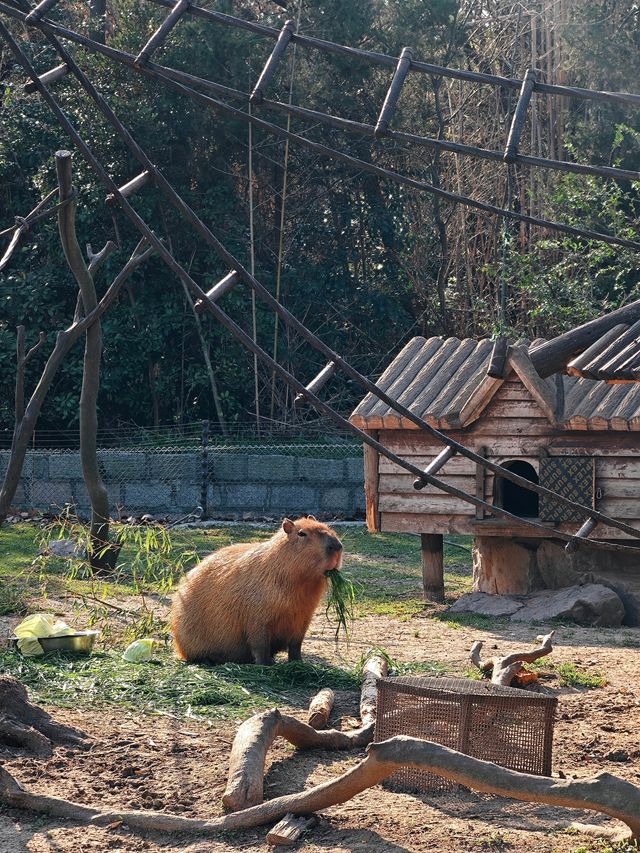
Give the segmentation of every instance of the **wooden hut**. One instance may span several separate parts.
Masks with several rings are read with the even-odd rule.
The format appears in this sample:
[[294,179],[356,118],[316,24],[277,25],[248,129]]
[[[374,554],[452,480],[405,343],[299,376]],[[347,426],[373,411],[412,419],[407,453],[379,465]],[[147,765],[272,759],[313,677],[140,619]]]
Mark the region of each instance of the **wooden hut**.
[[[502,376],[488,375],[493,345],[490,341],[435,337],[413,337],[381,376],[379,386],[421,418],[473,450],[528,479],[640,529],[640,384],[615,384],[559,374],[542,379],[533,367],[527,346],[509,346]],[[521,523],[497,518],[428,484],[417,492],[413,476],[365,445],[365,484],[368,528],[373,531],[421,533],[425,594],[438,598],[443,593],[442,576],[443,534],[469,534],[475,536],[475,589],[500,593],[525,593],[545,584],[539,579],[533,555],[547,534]],[[526,490],[459,455],[451,458],[436,476],[522,518],[532,518],[546,527],[574,534],[585,520],[570,508]],[[394,452],[424,469],[443,449],[443,444],[402,417],[372,395],[367,395],[352,413],[350,421],[375,437]],[[616,528],[599,525],[594,534],[603,539],[630,538]],[[581,547],[593,559],[608,560],[607,552]]]

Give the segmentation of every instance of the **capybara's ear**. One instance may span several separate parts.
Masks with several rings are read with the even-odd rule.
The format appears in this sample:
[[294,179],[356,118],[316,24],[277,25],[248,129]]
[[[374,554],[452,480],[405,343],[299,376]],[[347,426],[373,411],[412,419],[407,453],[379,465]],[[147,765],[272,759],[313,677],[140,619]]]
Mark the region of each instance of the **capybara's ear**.
[[307,514],[306,518],[310,520],[314,521],[316,520],[315,516],[311,514]]
[[295,528],[294,524],[289,518],[285,518],[282,523],[282,528],[286,534],[290,534]]

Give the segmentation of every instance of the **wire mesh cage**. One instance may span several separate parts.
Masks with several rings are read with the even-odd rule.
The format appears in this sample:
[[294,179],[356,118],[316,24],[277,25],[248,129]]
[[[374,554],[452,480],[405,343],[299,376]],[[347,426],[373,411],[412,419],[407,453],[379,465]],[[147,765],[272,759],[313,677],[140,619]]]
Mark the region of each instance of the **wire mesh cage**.
[[[407,735],[435,742],[479,759],[490,761],[503,767],[537,775],[551,775],[553,724],[557,701],[555,697],[470,679],[434,677],[401,677],[379,679],[375,741],[381,741],[397,735]],[[425,771],[412,768],[404,768],[391,775],[385,784],[393,790],[426,793],[451,791],[459,787],[456,783]]]

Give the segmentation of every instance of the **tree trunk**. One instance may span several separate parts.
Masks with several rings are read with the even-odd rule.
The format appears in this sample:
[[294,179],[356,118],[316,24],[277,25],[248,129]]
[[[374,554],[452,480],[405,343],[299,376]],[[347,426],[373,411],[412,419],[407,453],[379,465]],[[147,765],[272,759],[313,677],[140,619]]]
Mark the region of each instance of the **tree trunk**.
[[443,542],[443,536],[439,534],[421,534],[421,553],[423,584],[423,593],[425,600],[440,602],[444,601]]
[[106,38],[106,0],[89,0],[89,23],[90,37],[101,44],[105,44]]
[[106,826],[116,821],[134,829],[175,833],[186,832],[206,837],[216,837],[225,832],[253,827],[279,820],[289,813],[309,814],[346,801],[379,783],[402,767],[411,767],[437,774],[478,791],[509,797],[522,801],[542,803],[569,808],[589,809],[618,819],[629,827],[632,839],[640,838],[640,787],[608,773],[582,779],[554,779],[516,772],[460,753],[441,745],[411,737],[398,736],[369,746],[367,758],[339,777],[297,794],[284,795],[244,810],[209,820],[195,819],[159,812],[144,811],[104,810],[57,798],[35,794],[23,789],[7,771],[0,766],[0,801],[14,808],[21,808],[96,826]]
[[40,757],[46,757],[52,754],[52,746],[56,744],[86,748],[90,745],[85,736],[77,730],[57,723],[43,710],[28,701],[26,689],[18,680],[10,676],[0,676],[0,744],[25,749]]
[[[91,503],[90,542],[90,561],[92,568],[98,572],[112,571],[120,548],[109,546],[109,496],[101,477],[97,456],[97,400],[99,388],[102,347],[102,335],[101,324],[98,320],[87,329],[79,413],[80,428],[80,454],[84,480]],[[97,298],[93,278],[86,265],[78,243],[75,228],[76,203],[72,202],[61,209],[58,216],[59,233],[67,262],[78,283],[82,298],[85,316],[97,307]],[[60,191],[60,201],[65,201],[73,196],[71,152],[59,150],[56,154],[56,167]]]
[[[143,251],[144,240],[139,243],[130,259],[113,281],[95,310],[82,319],[75,320],[69,328],[58,333],[55,346],[46,363],[40,378],[23,415],[14,432],[10,457],[0,492],[0,525],[5,521],[18,485],[26,454],[38,418],[47,393],[55,377],[58,368],[71,348],[91,324],[103,314],[116,298],[121,288],[133,271],[149,257],[153,250],[149,248]],[[34,346],[30,352],[36,351]]]

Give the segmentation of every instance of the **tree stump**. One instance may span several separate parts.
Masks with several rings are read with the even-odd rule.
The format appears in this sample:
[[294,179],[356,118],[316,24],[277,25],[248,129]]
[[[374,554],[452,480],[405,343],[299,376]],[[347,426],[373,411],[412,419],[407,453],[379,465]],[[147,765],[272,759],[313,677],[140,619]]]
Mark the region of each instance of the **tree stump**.
[[0,746],[25,749],[39,757],[47,757],[52,755],[54,745],[61,745],[88,748],[89,742],[85,735],[78,730],[55,722],[47,712],[29,702],[25,687],[16,679],[10,676],[0,676]]

